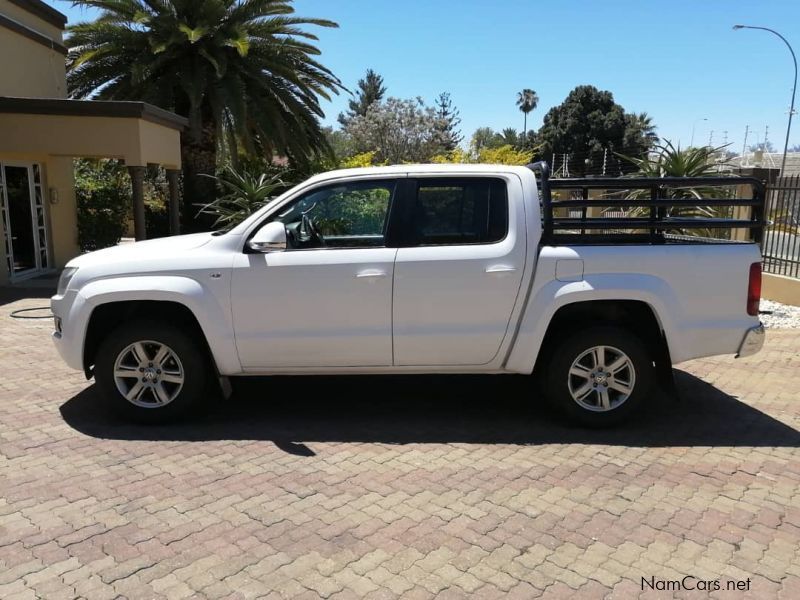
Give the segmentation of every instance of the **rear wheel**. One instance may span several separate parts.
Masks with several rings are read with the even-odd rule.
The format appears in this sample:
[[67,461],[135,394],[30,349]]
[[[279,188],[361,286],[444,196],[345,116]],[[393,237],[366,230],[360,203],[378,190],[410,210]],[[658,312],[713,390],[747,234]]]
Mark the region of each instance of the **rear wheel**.
[[206,390],[214,388],[207,385],[209,375],[208,361],[201,345],[190,335],[166,323],[148,320],[138,320],[121,326],[112,332],[99,347],[95,362],[95,376],[99,389],[115,411],[128,419],[143,422],[166,422],[183,415],[199,405]]
[[654,378],[653,361],[647,349],[639,338],[623,328],[611,327],[593,327],[574,332],[558,345],[553,354],[545,375],[546,397],[560,411],[572,420],[588,426],[605,426],[615,424],[627,418],[641,406],[649,396]]

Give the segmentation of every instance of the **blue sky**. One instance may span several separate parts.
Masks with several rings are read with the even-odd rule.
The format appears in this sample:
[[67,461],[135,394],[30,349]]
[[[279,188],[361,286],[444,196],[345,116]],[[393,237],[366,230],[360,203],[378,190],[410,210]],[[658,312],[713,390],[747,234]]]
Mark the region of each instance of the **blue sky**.
[[[653,117],[661,136],[688,145],[693,127],[696,123],[695,143],[707,143],[712,129],[714,145],[723,143],[725,132],[732,151],[741,152],[746,125],[750,126],[749,144],[764,137],[766,126],[773,145],[782,150],[793,76],[791,56],[781,41],[767,32],[730,29],[736,23],[771,27],[781,32],[800,54],[800,0],[609,0],[605,1],[565,0],[547,2],[528,0],[406,0],[397,3],[386,0],[295,0],[298,15],[331,19],[341,24],[337,30],[318,30],[323,61],[351,90],[368,67],[383,75],[390,95],[404,98],[420,96],[431,103],[441,91],[449,91],[462,116],[462,129],[467,138],[478,126],[522,128],[522,115],[515,106],[516,92],[526,86],[539,93],[540,107],[529,115],[529,129],[538,128],[547,109],[561,102],[574,86],[587,83],[612,92],[616,101],[631,111],[645,111]],[[89,18],[92,14],[72,7],[70,2],[52,0],[48,3],[68,15],[70,22]],[[326,123],[335,124],[337,114],[347,106],[346,92],[325,105]],[[789,145],[800,144],[800,118],[796,118]]]

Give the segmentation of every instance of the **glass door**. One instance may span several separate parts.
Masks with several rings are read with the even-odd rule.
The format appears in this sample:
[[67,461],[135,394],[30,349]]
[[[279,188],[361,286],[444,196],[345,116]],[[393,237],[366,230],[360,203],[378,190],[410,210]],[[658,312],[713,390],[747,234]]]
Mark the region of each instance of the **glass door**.
[[11,163],[2,163],[0,167],[0,204],[8,271],[9,275],[12,280],[37,272],[48,267],[46,224],[39,165]]

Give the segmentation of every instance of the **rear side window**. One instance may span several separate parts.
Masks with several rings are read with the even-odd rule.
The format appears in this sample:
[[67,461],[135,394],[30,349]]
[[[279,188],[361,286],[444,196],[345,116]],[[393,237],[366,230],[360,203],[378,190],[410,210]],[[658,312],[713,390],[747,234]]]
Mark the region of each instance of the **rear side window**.
[[424,180],[418,180],[418,192],[411,216],[410,231],[410,242],[415,245],[430,246],[440,245],[485,244],[501,241],[506,235],[508,227],[508,206],[505,182],[501,179],[485,178],[473,178]]

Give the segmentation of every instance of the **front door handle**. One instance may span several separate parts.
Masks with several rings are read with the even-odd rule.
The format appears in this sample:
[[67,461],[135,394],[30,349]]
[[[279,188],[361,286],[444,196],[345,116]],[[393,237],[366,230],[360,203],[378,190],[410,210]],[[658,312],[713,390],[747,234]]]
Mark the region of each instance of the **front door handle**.
[[387,272],[377,269],[368,269],[359,272],[355,275],[357,279],[371,279],[387,277]]
[[508,273],[515,272],[516,268],[512,266],[506,265],[493,265],[486,268],[485,271],[487,273]]

